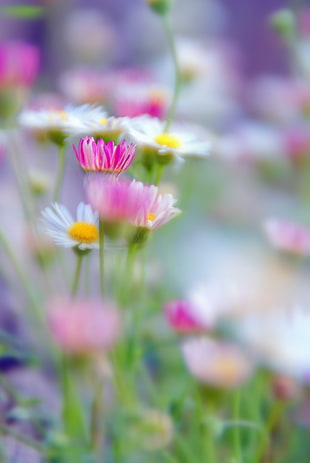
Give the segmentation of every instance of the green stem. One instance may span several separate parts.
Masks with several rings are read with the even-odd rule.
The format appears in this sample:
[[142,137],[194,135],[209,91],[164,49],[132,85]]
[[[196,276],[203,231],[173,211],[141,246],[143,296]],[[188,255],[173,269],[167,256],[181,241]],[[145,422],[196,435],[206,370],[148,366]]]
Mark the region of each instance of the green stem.
[[121,301],[122,305],[126,306],[126,305],[131,298],[132,292],[133,278],[133,270],[135,258],[136,256],[137,248],[136,244],[129,244],[128,249],[125,266],[123,277],[123,282],[121,294]]
[[234,392],[233,403],[233,419],[235,423],[235,425],[233,431],[233,435],[234,455],[234,459],[237,463],[241,463],[242,461],[241,449],[240,440],[240,427],[238,424],[239,419],[240,415],[240,398],[241,400],[240,391],[238,390]]
[[171,51],[174,67],[174,75],[175,73],[174,82],[174,88],[172,100],[168,112],[164,129],[164,132],[168,132],[174,116],[177,102],[179,95],[181,87],[181,76],[179,68],[176,47],[173,32],[167,15],[165,15],[162,17]]
[[100,219],[99,224],[99,258],[100,278],[100,288],[101,296],[103,299],[105,294],[104,273],[104,232],[103,223]]
[[86,261],[85,284],[85,291],[87,296],[89,297],[91,293],[91,253],[86,257]]
[[78,442],[82,439],[82,441],[85,441],[85,427],[83,411],[81,405],[81,401],[78,396],[75,387],[75,382],[72,377],[70,369],[69,359],[64,352],[61,359],[62,387],[62,396],[63,402],[62,415],[64,428],[65,432],[69,438]]
[[159,184],[162,177],[162,176],[164,169],[164,165],[160,164],[158,164],[158,166],[155,179],[154,184],[157,186]]
[[53,201],[56,202],[58,201],[63,180],[65,168],[65,145],[61,145],[59,146],[58,155],[58,168],[55,186],[54,190]]
[[280,422],[286,403],[281,401],[276,401],[273,406],[270,412],[265,428],[265,433],[262,440],[261,440],[256,452],[255,451],[254,457],[252,461],[254,463],[260,463],[263,457],[265,452],[270,444],[271,435],[273,431],[276,427],[279,422]]
[[76,252],[77,260],[76,268],[75,272],[74,277],[71,288],[71,295],[73,299],[76,296],[80,279],[82,264],[83,254],[78,251]]
[[28,446],[38,451],[39,452],[44,453],[44,447],[39,443],[29,438],[22,434],[18,433],[18,432],[11,429],[2,424],[0,424],[0,433],[3,434],[7,435]]
[[103,414],[104,412],[103,407],[103,381],[99,379],[95,385],[94,395],[91,413],[91,446],[93,450],[97,463],[103,463],[103,433]]

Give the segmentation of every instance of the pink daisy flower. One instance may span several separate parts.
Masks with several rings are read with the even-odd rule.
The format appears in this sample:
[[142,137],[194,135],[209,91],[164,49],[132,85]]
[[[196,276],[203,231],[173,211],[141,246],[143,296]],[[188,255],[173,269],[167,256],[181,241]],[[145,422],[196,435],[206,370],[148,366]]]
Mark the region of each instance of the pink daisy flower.
[[37,47],[21,41],[12,41],[8,42],[4,42],[0,43],[0,87],[15,86],[29,87],[33,83],[37,76],[39,71],[39,51]]
[[178,333],[202,332],[207,330],[207,326],[203,324],[198,315],[196,307],[192,303],[185,300],[175,300],[165,304],[164,309],[164,314],[167,321],[169,325],[172,329]]
[[93,172],[105,172],[119,174],[126,170],[131,164],[135,155],[135,147],[132,143],[127,145],[125,139],[120,145],[115,145],[113,141],[110,141],[106,143],[101,139],[96,142],[94,138],[89,136],[86,136],[80,140],[79,146],[77,149],[73,144],[73,148],[77,159],[84,171]]
[[129,181],[113,177],[105,178],[101,176],[90,176],[86,184],[86,190],[87,196],[91,204],[98,212],[100,217],[103,222],[122,222],[137,228],[148,230],[154,230],[162,226],[176,216],[182,212],[174,206],[176,201],[171,194],[160,194],[157,186],[144,184],[135,180]]
[[105,302],[91,301],[83,299],[69,300],[65,300],[52,301],[49,308],[49,327],[53,338],[60,348],[71,354],[78,355],[83,355],[93,353],[100,351],[108,351],[115,345],[119,338],[121,333],[122,322],[120,314],[114,306]]
[[254,369],[254,362],[236,345],[221,341],[217,341],[207,337],[193,338],[188,339],[182,344],[181,349],[185,364],[190,373],[199,381],[207,385],[224,389],[232,389],[240,386],[245,383],[250,376]]

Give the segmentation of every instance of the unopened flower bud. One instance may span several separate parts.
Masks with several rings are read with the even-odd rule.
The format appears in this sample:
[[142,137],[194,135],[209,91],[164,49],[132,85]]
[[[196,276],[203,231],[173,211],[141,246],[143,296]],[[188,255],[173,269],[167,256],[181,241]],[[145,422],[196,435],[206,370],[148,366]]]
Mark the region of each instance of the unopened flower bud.
[[272,384],[272,388],[273,394],[278,400],[286,401],[290,401],[296,399],[299,395],[300,397],[301,389],[298,384],[294,379],[287,376],[279,375],[273,378]]
[[271,25],[276,32],[282,37],[286,39],[291,39],[294,32],[295,26],[295,18],[293,12],[288,9],[282,9],[275,13],[270,17],[270,21]]
[[158,14],[163,16],[164,15],[170,10],[171,4],[171,0],[146,0],[149,5],[152,9],[154,11]]

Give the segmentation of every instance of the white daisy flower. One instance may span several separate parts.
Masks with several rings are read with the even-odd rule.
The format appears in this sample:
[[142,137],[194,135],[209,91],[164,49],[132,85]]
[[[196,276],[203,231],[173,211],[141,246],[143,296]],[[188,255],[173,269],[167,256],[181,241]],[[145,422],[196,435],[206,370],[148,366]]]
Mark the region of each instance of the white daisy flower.
[[86,118],[80,121],[80,124],[75,126],[70,132],[71,135],[77,135],[81,136],[86,135],[107,140],[113,139],[117,142],[120,137],[125,131],[128,125],[129,117],[119,117],[119,118],[112,116],[108,117],[107,113],[103,113],[98,117],[90,118]]
[[106,117],[106,111],[105,113],[101,107],[86,104],[76,107],[70,105],[66,106],[61,110],[51,110],[47,109],[33,110],[25,110],[21,112],[18,118],[18,122],[22,127],[39,132],[58,132],[63,134],[64,136],[73,135],[79,130],[81,130],[85,123],[90,121],[99,120]]
[[87,205],[82,202],[78,205],[76,214],[77,218],[75,221],[66,207],[55,202],[49,207],[45,208],[42,212],[43,217],[42,222],[44,226],[44,231],[54,240],[55,244],[68,248],[71,247],[77,247],[81,250],[92,249],[97,249],[99,246],[98,239],[99,241],[99,224],[98,213],[93,211],[90,205]]
[[147,116],[139,116],[128,121],[127,130],[124,138],[128,139],[144,149],[155,151],[160,155],[168,155],[178,157],[187,157],[191,156],[198,157],[204,157],[209,155],[212,147],[212,136],[199,126],[176,124],[172,126],[168,133],[165,129],[165,122],[158,119]]

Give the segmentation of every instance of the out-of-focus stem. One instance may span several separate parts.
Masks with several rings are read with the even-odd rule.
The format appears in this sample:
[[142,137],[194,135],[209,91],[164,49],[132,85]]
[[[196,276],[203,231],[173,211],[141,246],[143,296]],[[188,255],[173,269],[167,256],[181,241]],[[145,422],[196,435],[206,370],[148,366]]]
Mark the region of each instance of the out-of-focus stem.
[[99,379],[95,385],[93,401],[91,413],[91,444],[94,455],[97,463],[103,463],[103,441],[104,437],[103,428],[103,381]]
[[44,450],[43,446],[39,443],[29,438],[24,435],[17,432],[7,427],[2,424],[0,424],[0,433],[3,434],[7,435],[28,446],[42,453],[44,452]]
[[83,256],[81,253],[77,252],[76,254],[77,256],[77,260],[75,273],[74,278],[72,283],[71,292],[71,296],[74,297],[75,297],[77,292],[79,283],[82,265],[82,262]]
[[240,440],[240,426],[237,424],[239,420],[240,412],[240,391],[236,390],[234,393],[233,402],[233,419],[236,425],[234,427],[233,434],[234,456],[236,463],[241,463],[242,461],[241,449]]
[[100,279],[100,288],[101,296],[103,299],[105,294],[104,273],[104,232],[103,223],[100,219],[99,224],[99,259]]
[[173,119],[174,118],[176,106],[180,91],[181,85],[181,76],[179,68],[176,48],[175,41],[168,15],[164,15],[162,18],[163,20],[172,56],[174,68],[174,87],[173,94],[170,106],[168,112],[164,129],[165,132],[168,132]]
[[65,168],[65,145],[61,145],[59,146],[58,155],[58,168],[55,186],[53,198],[53,201],[58,201],[63,180]]

